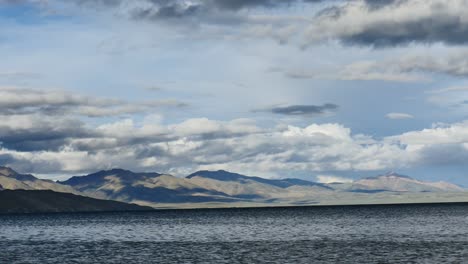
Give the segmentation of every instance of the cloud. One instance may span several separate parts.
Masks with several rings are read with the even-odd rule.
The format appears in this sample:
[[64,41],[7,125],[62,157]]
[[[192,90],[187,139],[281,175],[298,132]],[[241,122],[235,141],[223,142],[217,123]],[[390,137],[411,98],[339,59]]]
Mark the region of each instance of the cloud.
[[43,110],[65,107],[76,107],[82,105],[91,105],[101,107],[112,106],[121,102],[117,100],[103,99],[96,99],[91,97],[87,97],[64,92],[62,91],[48,91],[31,89],[15,88],[2,87],[0,90],[0,108],[4,111],[19,111],[28,109]]
[[282,72],[287,77],[295,79],[327,79],[352,81],[356,80],[365,81],[373,81],[378,80],[392,82],[429,82],[434,80],[434,74],[444,75],[458,78],[461,77],[468,77],[468,50],[465,48],[453,48],[435,55],[425,53],[415,52],[403,54],[398,57],[386,58],[379,60],[360,60],[347,64],[309,70],[273,68],[276,72]]
[[433,90],[427,92],[427,93],[432,94],[443,94],[453,92],[468,92],[468,87],[460,86],[458,87],[449,87],[441,89]]
[[[372,171],[421,166],[442,166],[446,164],[465,166],[465,161],[459,157],[468,157],[468,122],[449,124],[436,124],[431,128],[418,131],[413,131],[377,140],[369,135],[353,134],[351,129],[339,124],[313,124],[303,127],[295,126],[264,128],[258,126],[253,119],[236,119],[229,121],[221,121],[204,118],[192,118],[179,123],[163,124],[160,116],[151,116],[139,123],[130,118],[105,123],[96,127],[70,118],[47,117],[40,113],[32,115],[2,116],[2,123],[0,127],[0,159],[4,164],[20,168],[25,172],[64,174],[81,173],[114,167],[123,167],[134,170],[138,170],[166,172],[178,174],[199,169],[224,169],[260,175],[277,175],[283,172],[296,173],[330,171]],[[457,155],[447,155],[455,151]]]
[[[66,1],[48,0],[45,5],[41,0],[18,0],[17,3],[32,3],[46,10],[54,10],[54,13],[59,13],[63,9],[66,14],[73,13],[77,14],[84,13],[90,13],[101,15],[109,13],[120,19],[126,19],[139,22],[160,23],[166,27],[181,29],[185,35],[197,29],[197,38],[207,38],[211,33],[212,37],[229,36],[237,38],[254,37],[264,38],[266,35],[283,43],[287,42],[290,36],[295,30],[297,23],[301,24],[309,20],[308,16],[292,15],[288,13],[291,6],[311,4],[325,2],[324,0],[287,0],[281,1],[271,0],[144,0],[125,1],[121,0],[78,0]],[[271,9],[282,11],[270,14]],[[209,28],[204,27],[207,24]]]
[[55,115],[72,114],[91,117],[117,116],[121,115],[148,112],[152,109],[164,107],[184,107],[188,104],[175,100],[161,100],[153,101],[131,102],[109,98],[99,98],[80,95],[58,90],[44,90],[20,88],[16,88],[0,87],[0,113],[7,115],[29,114],[41,112],[50,115]]
[[[299,3],[316,3],[325,1],[323,0],[285,0],[281,1],[273,0],[199,0],[195,1],[173,0],[139,0],[135,1],[142,4],[146,4],[148,8],[161,9],[161,8],[174,9],[171,12],[177,9],[190,9],[192,6],[200,9],[211,9],[237,11],[246,8],[258,8],[256,7],[274,8]],[[126,4],[126,1],[122,0],[73,0],[80,5],[88,5],[113,7]],[[179,10],[180,14],[184,13],[184,10]],[[163,14],[166,11],[162,11]]]
[[150,115],[164,107],[172,107],[179,108],[187,105],[175,100],[167,100],[131,102],[109,98],[90,97],[68,92],[56,90],[41,90],[18,88],[0,88],[0,145],[7,149],[21,152],[44,151],[56,151],[67,148],[90,151],[98,151],[102,149],[114,148],[127,144],[145,143],[149,141],[158,142],[171,138],[167,129],[162,129],[156,125],[146,125],[139,130],[132,122],[108,124],[95,127],[89,125],[83,121],[83,117],[102,118],[116,118],[138,114]]
[[[260,172],[264,175],[276,171],[300,171],[345,170],[353,169],[366,170],[394,167],[396,161],[390,157],[404,158],[400,150],[397,146],[371,146],[361,145],[359,137],[355,138],[350,134],[350,130],[338,124],[311,125],[304,128],[291,126],[287,128],[278,128],[267,131],[258,127],[250,120],[234,120],[226,122],[203,119],[193,119],[182,123],[165,126],[154,124],[135,125],[131,120],[127,120],[103,125],[93,130],[94,134],[84,135],[69,135],[60,148],[24,151],[5,145],[0,151],[0,155],[5,154],[10,159],[9,166],[24,163],[24,167],[33,167],[41,173],[60,173],[85,172],[110,167],[125,167],[137,170],[155,170],[159,171],[190,170],[215,167],[219,168],[255,171]],[[47,142],[47,139],[36,138],[38,143]],[[54,166],[39,167],[47,163]]]
[[219,8],[233,10],[238,10],[243,8],[260,7],[265,7],[270,8],[282,6],[286,6],[288,5],[302,2],[307,3],[316,3],[324,1],[322,0],[302,0],[304,1],[296,0],[285,0],[281,1],[273,0],[209,0],[203,2],[209,3]]
[[256,110],[253,112],[263,111],[270,112],[274,114],[297,116],[320,115],[321,115],[336,111],[340,107],[337,105],[328,103],[323,105],[296,105],[280,106],[276,106],[269,108],[261,110]]
[[54,117],[38,114],[32,114],[28,115],[0,115],[2,121],[0,124],[0,145],[11,150],[24,151],[34,151],[47,150],[52,151],[57,150],[69,143],[69,139],[95,136],[95,132],[86,128],[84,123],[78,120],[72,119],[65,117]]
[[286,0],[282,1],[270,0],[199,0],[195,1],[181,0],[137,0],[132,2],[120,0],[102,0],[98,1],[88,0],[74,0],[72,2],[86,8],[106,8],[113,9],[120,13],[125,13],[130,19],[153,21],[163,21],[168,20],[173,21],[190,21],[200,23],[220,24],[239,23],[244,19],[232,15],[247,9],[264,8],[270,9],[289,6],[293,4],[322,2],[324,0]]
[[322,12],[309,27],[307,34],[307,44],[330,40],[338,40],[344,44],[367,45],[378,47],[384,47],[409,44],[410,43],[443,43],[455,45],[468,43],[468,13],[465,0],[446,1],[442,0],[397,0],[383,6],[368,5],[371,1],[358,0],[339,5]]
[[418,72],[437,73],[457,77],[468,77],[468,50],[464,49],[458,49],[458,50],[437,56],[424,54],[425,55],[407,55],[395,61],[391,61],[387,63],[383,63],[383,65],[387,65],[396,68],[402,72]]
[[153,109],[159,109],[163,107],[171,107],[178,108],[187,107],[189,104],[176,100],[159,100],[155,101],[148,101],[132,103],[128,102],[124,102],[107,107],[94,106],[94,105],[81,106],[76,112],[78,114],[90,117],[96,117],[115,116],[132,114],[139,113],[145,113],[149,112]]
[[354,181],[351,179],[337,176],[329,175],[318,175],[317,177],[316,175],[317,182],[326,184],[335,183],[350,183]]
[[[266,37],[276,40],[282,44],[306,38],[310,35],[318,35],[306,29],[311,25],[322,23],[324,14],[331,10],[341,9],[344,1],[304,0],[286,0],[282,1],[272,0],[143,0],[126,1],[122,0],[74,0],[65,2],[54,0],[43,1],[39,0],[19,0],[8,2],[17,3],[28,3],[37,5],[45,13],[62,13],[69,14],[92,13],[96,15],[110,14],[119,19],[126,19],[139,22],[160,23],[166,27],[181,30],[184,35],[195,32],[197,38],[214,38],[227,37],[239,39],[248,38],[258,38],[262,39]],[[376,12],[394,4],[395,1],[384,2],[379,0],[359,0],[363,6]],[[301,9],[309,11],[305,13],[296,12]],[[317,13],[322,15],[315,19]],[[330,3],[337,5],[330,7]],[[357,2],[348,0],[344,2]],[[306,46],[310,41],[306,40]]]
[[155,92],[159,92],[165,90],[162,87],[158,86],[151,86],[143,88],[148,91]]
[[401,120],[402,119],[413,119],[414,117],[415,116],[405,113],[389,113],[385,116],[389,119]]
[[468,158],[468,143],[461,143],[435,144],[431,144],[423,147],[420,151],[419,163],[424,165],[439,166],[459,166],[465,162]]
[[237,119],[227,122],[222,122],[218,121],[210,120],[206,118],[194,118],[186,120],[179,124],[169,126],[169,130],[173,132],[174,134],[184,136],[204,136],[205,140],[208,137],[217,137],[225,135],[229,136],[247,134],[257,133],[261,131],[256,125],[254,121],[249,119]]
[[457,123],[452,124],[438,123],[434,124],[432,128],[420,130],[421,131],[413,131],[407,132],[397,136],[389,137],[388,139],[396,140],[403,144],[413,146],[433,145],[444,144],[463,144],[468,142],[468,121],[465,121]]
[[[53,0],[45,1],[7,1],[11,4],[20,3],[32,3],[47,10],[64,9],[70,14],[79,5],[81,12],[107,12],[119,18],[154,23],[162,23],[166,26],[184,29],[186,33],[197,29],[198,37],[202,34],[204,38],[211,34],[215,37],[230,35],[237,38],[250,37],[264,38],[266,36],[277,40],[283,44],[292,40],[301,42],[300,46],[304,47],[318,43],[337,40],[344,44],[385,47],[415,43],[433,43],[462,44],[467,43],[468,24],[465,0],[444,1],[440,0],[393,0],[389,1],[373,0],[334,1],[312,0],[287,0],[283,1],[269,0],[139,0],[132,1],[114,0],[75,0],[66,2]],[[307,14],[295,12],[299,9],[307,10]],[[327,4],[313,5],[322,2]]]
[[[435,127],[420,131],[413,131],[385,139],[375,138],[370,135],[356,135],[350,128],[340,124],[315,124],[268,127],[269,122],[256,123],[251,119],[215,120],[204,117],[207,110],[223,108],[218,97],[203,102],[210,107],[170,116],[170,120],[142,119],[142,115],[158,113],[162,107],[181,108],[185,103],[173,100],[131,101],[125,99],[99,98],[62,91],[23,89],[16,88],[11,90],[0,89],[0,122],[1,160],[6,163],[49,173],[80,173],[115,166],[138,170],[172,171],[177,170],[191,171],[201,168],[222,168],[240,171],[256,171],[265,175],[284,172],[308,172],[338,170],[381,170],[435,163],[438,158],[444,159],[444,164],[463,164],[460,160],[444,153],[455,151],[463,157],[466,129],[461,124],[448,124],[445,129]],[[463,52],[454,52],[453,56],[440,56],[436,54],[422,54],[400,58],[354,62],[338,70],[339,76],[330,71],[318,72],[324,78],[412,81],[419,78],[421,73],[440,73],[452,76],[466,76]],[[303,10],[269,10],[269,5],[252,7],[247,4],[230,7],[212,7],[196,12],[211,12],[201,21],[210,25],[199,30],[218,30],[214,25],[232,26],[234,34],[248,33],[256,37],[277,34],[282,41],[302,31],[300,25],[313,23],[313,16],[303,17],[297,14]],[[334,106],[306,104],[298,105],[273,106],[262,111],[282,117],[317,115],[338,111]],[[189,67],[200,59],[224,58],[224,51],[198,55],[194,58],[185,58],[177,47],[184,44],[169,36],[176,51],[161,54],[163,61],[183,61]],[[86,76],[81,82],[100,80],[112,86],[115,71],[124,75],[125,69],[114,69],[110,66],[113,76],[101,75],[101,71]],[[266,55],[273,52],[257,42],[235,56],[233,62],[245,66],[245,61],[237,59],[239,54],[250,57],[260,48]],[[141,61],[143,68],[133,67],[129,77],[137,79],[139,83],[152,83],[151,79],[159,76],[138,79],[149,67]],[[135,10],[137,1],[128,1],[124,4],[104,1],[116,12]],[[84,61],[73,66],[88,65],[89,54],[94,54],[95,37],[76,56],[84,56]],[[149,23],[135,23],[128,27],[110,34],[123,34],[142,25],[142,36],[150,28],[158,28]],[[201,69],[199,73],[207,71],[209,85],[218,88],[225,76]],[[372,5],[372,12],[380,12],[398,3],[394,1],[388,5]],[[271,61],[282,61],[292,50],[280,48],[285,53],[276,55]],[[250,65],[246,71],[252,72],[264,66],[261,62]],[[192,21],[174,17],[164,20],[170,24],[177,18],[189,27]],[[112,58],[136,60],[146,57],[142,51],[135,58],[118,56]],[[42,53],[50,41],[42,41],[43,46],[30,54]],[[235,49],[238,42],[232,46],[219,43],[220,50]],[[245,78],[247,86],[257,87],[256,79]],[[230,83],[242,72],[236,71],[227,77]],[[204,81],[189,89],[207,89]],[[317,73],[306,72],[302,76],[315,78]],[[129,26],[124,23],[112,23],[114,28]],[[193,75],[181,68],[182,78]],[[194,80],[186,80],[177,87],[192,84]],[[440,97],[455,91],[427,95]],[[359,49],[358,55],[375,55]],[[283,97],[283,91],[275,90],[274,95]],[[55,72],[61,66],[57,63],[50,71]],[[242,105],[254,105],[259,102],[248,101]],[[261,98],[262,105],[268,104],[268,98]],[[107,55],[97,60],[111,61]],[[426,142],[416,142],[421,137],[427,137]],[[107,29],[102,23],[106,21],[106,17],[97,23]],[[228,114],[216,113],[216,116],[232,116]],[[169,79],[179,77],[168,75],[162,74]],[[339,7],[352,4],[340,2]],[[459,102],[467,100],[457,95]],[[197,13],[195,20],[205,13]],[[63,82],[50,79],[53,84]],[[252,24],[239,26],[238,22]],[[166,91],[151,96],[170,93]],[[57,39],[63,35],[54,33]],[[165,50],[167,46],[162,45],[160,50]],[[443,142],[447,137],[453,141]],[[197,37],[206,37],[196,32]],[[84,39],[91,38],[84,33]],[[283,85],[277,82],[275,88]],[[366,17],[358,17],[357,22]],[[150,64],[158,58],[150,59]],[[355,119],[346,122],[354,123]]]
[[372,61],[359,61],[343,66],[330,69],[323,69],[311,71],[295,70],[289,70],[284,72],[286,77],[294,79],[327,79],[349,81],[353,81],[357,80],[362,81],[375,81],[377,80],[395,82],[415,82],[426,81],[429,79],[423,76],[411,73],[404,70],[399,67],[395,67],[392,63],[388,63]]
[[428,94],[427,101],[435,105],[447,108],[452,108],[458,111],[462,110],[466,107],[468,98],[468,87],[462,86],[454,86],[445,88],[442,89],[430,90],[425,93]]

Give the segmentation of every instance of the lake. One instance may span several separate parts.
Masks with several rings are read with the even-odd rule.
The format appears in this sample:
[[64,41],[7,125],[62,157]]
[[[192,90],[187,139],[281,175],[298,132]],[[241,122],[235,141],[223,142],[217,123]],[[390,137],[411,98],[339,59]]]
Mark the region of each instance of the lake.
[[425,205],[352,206],[232,209],[180,210],[128,213],[39,214],[27,215],[0,215],[0,263],[191,263],[432,263],[468,261],[468,204],[433,204]]

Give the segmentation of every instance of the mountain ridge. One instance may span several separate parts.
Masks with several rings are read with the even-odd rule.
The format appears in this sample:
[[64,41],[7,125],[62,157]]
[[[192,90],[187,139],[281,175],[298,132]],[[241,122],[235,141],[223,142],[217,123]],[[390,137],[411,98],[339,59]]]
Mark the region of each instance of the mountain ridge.
[[319,183],[310,181],[293,178],[274,179],[270,179],[253,176],[248,176],[223,170],[211,171],[205,170],[201,170],[203,171],[198,171],[191,174],[185,177],[190,179],[199,176],[207,178],[210,178],[222,181],[228,181],[251,180],[256,181],[273,185],[278,187],[285,188],[295,185],[314,186],[320,186],[326,188],[331,188],[323,184]]
[[30,174],[21,174],[12,169],[8,167],[0,166],[0,185],[4,189],[8,189],[41,190],[50,190],[58,192],[64,192],[69,193],[80,194],[76,190],[69,187],[69,186],[58,183],[51,180],[41,179],[37,178]]
[[[203,170],[192,173],[185,177],[177,177],[168,174],[152,172],[135,172],[128,170],[115,168],[108,170],[103,170],[83,176],[74,176],[64,181],[54,183],[58,186],[66,186],[78,194],[84,195],[95,198],[119,201],[159,207],[166,205],[172,207],[184,204],[188,205],[217,204],[222,205],[257,204],[271,205],[280,204],[306,204],[329,203],[337,199],[346,202],[358,198],[364,201],[378,198],[382,200],[386,197],[397,198],[405,194],[430,194],[435,197],[442,193],[453,193],[464,192],[464,188],[445,182],[424,182],[393,172],[373,177],[361,178],[350,183],[336,184],[327,184],[292,178],[270,179],[253,176],[248,176],[223,170],[211,171]],[[12,189],[2,183],[2,170],[0,167],[0,184],[6,189]],[[7,170],[4,174],[13,175],[20,175],[12,170]],[[30,182],[25,180],[25,184]]]
[[[152,173],[139,173],[118,169],[99,171],[99,179],[104,181],[93,186],[92,184],[77,185],[72,182],[92,178],[94,174],[78,177],[74,177],[61,183],[70,185],[85,193],[94,194],[101,192],[103,198],[121,200],[126,202],[147,203],[152,204],[167,203],[171,204],[180,203],[205,203],[209,202],[222,203],[257,202],[264,203],[309,201],[331,197],[337,194],[348,193],[376,194],[381,193],[428,192],[443,192],[445,187],[450,191],[462,191],[462,188],[455,188],[450,184],[437,186],[433,184],[415,180],[408,176],[400,175],[392,172],[374,177],[363,178],[341,188],[337,188],[332,184],[325,184],[304,180],[291,178],[277,179],[269,179],[253,176],[248,176],[233,172],[222,170],[213,171],[203,170],[192,173],[185,177],[176,177],[168,174]],[[122,175],[122,172],[128,173],[130,175]]]
[[353,184],[363,186],[367,188],[376,189],[382,189],[386,190],[403,192],[414,191],[461,191],[465,190],[461,187],[447,182],[427,182],[415,179],[405,175],[401,175],[393,172],[382,175],[371,177],[363,178],[353,182]]

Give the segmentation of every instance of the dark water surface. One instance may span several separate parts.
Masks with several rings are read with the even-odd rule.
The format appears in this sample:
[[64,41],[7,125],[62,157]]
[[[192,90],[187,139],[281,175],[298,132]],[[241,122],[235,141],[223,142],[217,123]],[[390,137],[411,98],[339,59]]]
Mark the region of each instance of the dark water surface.
[[0,216],[0,263],[192,263],[422,263],[441,263],[445,262],[468,263],[468,204],[450,204],[446,205],[415,205],[277,208],[247,209],[179,210],[133,213],[57,214]]

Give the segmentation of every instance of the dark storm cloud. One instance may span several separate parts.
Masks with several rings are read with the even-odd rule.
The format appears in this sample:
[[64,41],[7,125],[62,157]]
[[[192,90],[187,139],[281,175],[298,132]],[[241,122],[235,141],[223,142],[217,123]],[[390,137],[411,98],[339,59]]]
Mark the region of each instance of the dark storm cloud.
[[326,103],[328,104],[320,105],[298,105],[282,106],[278,106],[267,109],[265,110],[267,111],[276,114],[289,115],[293,116],[310,115],[319,115],[324,114],[335,111],[339,108],[339,106],[334,104]]

